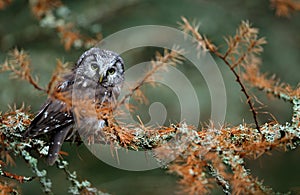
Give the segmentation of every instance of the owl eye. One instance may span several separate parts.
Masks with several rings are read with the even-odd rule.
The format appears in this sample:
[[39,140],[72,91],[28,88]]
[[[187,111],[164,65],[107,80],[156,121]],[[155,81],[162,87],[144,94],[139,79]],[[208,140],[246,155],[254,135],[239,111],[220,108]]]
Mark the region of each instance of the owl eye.
[[115,73],[115,69],[113,68],[109,68],[111,69],[107,69],[109,70],[107,71],[109,75],[111,75]]
[[91,64],[91,69],[93,70],[97,70],[98,69],[98,65],[94,63]]

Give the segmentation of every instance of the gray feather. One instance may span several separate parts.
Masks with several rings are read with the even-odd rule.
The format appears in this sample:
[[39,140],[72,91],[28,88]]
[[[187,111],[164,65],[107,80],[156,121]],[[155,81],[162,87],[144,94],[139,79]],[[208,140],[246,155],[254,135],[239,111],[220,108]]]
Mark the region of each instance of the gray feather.
[[[74,101],[83,97],[101,103],[113,101],[118,97],[124,81],[124,64],[122,59],[114,52],[97,48],[91,48],[91,49],[83,53],[78,60],[71,72],[63,76],[63,81],[58,84],[55,89],[58,92],[65,92]],[[72,107],[71,109],[67,109],[66,103],[60,100],[49,97],[40,109],[24,134],[24,138],[47,137],[47,141],[49,142],[49,150],[47,160],[48,164],[52,165],[55,163],[64,140],[74,134],[75,118]],[[105,123],[96,117],[91,119],[89,115],[87,118],[88,124],[97,124],[95,125],[88,125],[83,128],[92,128],[92,131],[99,132]]]

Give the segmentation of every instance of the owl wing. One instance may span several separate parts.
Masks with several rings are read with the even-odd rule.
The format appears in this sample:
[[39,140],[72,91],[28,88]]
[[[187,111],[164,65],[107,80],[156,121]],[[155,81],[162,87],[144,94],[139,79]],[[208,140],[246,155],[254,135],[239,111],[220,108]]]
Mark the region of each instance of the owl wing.
[[31,123],[29,127],[23,136],[26,137],[34,137],[50,133],[49,134],[49,149],[47,157],[47,161],[49,165],[53,165],[57,158],[62,145],[66,137],[71,131],[73,127],[73,118],[72,114],[64,111],[65,107],[66,107],[65,103],[58,100],[54,100],[48,99],[34,119]]
[[48,99],[45,103],[41,108],[38,114],[37,114],[27,130],[24,134],[25,137],[34,137],[48,133],[54,133],[63,129],[67,126],[72,125],[73,121],[73,118],[72,113],[68,113],[67,111],[63,111],[67,108],[66,107],[65,103],[58,100],[56,100]]
[[[40,110],[36,115],[35,117],[26,131],[23,135],[25,137],[34,137],[48,133],[55,133],[66,128],[67,127],[73,124],[73,116],[71,112],[66,111],[67,106],[64,102],[52,98],[48,98],[47,100],[40,109]],[[64,91],[71,90],[71,88],[72,82],[68,81],[65,81],[58,85],[57,89],[62,92]]]
[[[68,112],[66,103],[62,101],[52,98],[48,98],[35,117],[28,128],[23,135],[25,137],[35,137],[46,134],[49,134],[50,143],[49,144],[49,149],[47,159],[48,165],[53,165],[57,158],[61,147],[63,142],[68,134],[70,133],[74,123],[73,116],[72,112]],[[72,79],[61,83],[57,86],[56,90],[59,91],[64,92],[72,90],[72,86],[73,82]]]

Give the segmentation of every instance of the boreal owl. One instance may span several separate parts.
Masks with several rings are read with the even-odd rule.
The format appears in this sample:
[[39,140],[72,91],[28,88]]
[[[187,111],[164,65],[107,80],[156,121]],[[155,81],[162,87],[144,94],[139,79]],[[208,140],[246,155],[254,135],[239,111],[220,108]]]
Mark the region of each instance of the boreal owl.
[[[58,82],[54,89],[54,94],[55,92],[72,97],[72,106],[76,105],[76,100],[85,100],[82,97],[88,98],[89,102],[91,100],[99,104],[103,104],[111,101],[115,101],[119,95],[124,81],[124,63],[121,57],[114,52],[97,48],[92,48],[82,54],[73,68],[70,72],[63,75],[61,81]],[[67,104],[64,100],[53,97],[49,97],[40,109],[24,134],[24,138],[31,138],[45,136],[49,143],[49,147],[47,161],[49,165],[53,165],[57,158],[63,142],[76,132],[75,123],[76,118],[73,108],[67,108]],[[96,117],[91,116],[86,118],[87,123],[97,124],[95,128],[101,128],[105,125],[105,121]]]

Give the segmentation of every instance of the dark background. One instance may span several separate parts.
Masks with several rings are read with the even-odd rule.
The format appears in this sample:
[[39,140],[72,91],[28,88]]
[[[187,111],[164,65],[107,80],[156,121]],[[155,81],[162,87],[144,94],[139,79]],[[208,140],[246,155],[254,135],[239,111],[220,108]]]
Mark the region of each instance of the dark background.
[[[277,17],[268,0],[241,1],[237,0],[226,1],[220,0],[187,0],[159,1],[155,0],[135,1],[101,1],[92,0],[86,1],[77,1],[62,1],[71,11],[70,19],[77,22],[84,29],[92,28],[96,32],[100,31],[104,37],[123,29],[139,25],[164,25],[177,28],[181,16],[201,22],[200,31],[205,34],[217,45],[224,44],[223,39],[224,35],[233,35],[236,28],[242,20],[247,20],[260,30],[260,36],[266,37],[268,44],[264,46],[262,71],[276,74],[280,80],[295,86],[299,83],[300,41],[300,13],[293,13],[290,18]],[[57,58],[70,62],[75,62],[84,49],[73,49],[65,51],[55,30],[40,27],[38,20],[32,15],[27,1],[15,1],[8,7],[0,12],[0,63],[4,61],[9,50],[16,47],[27,51],[31,57],[34,73],[39,75],[41,85],[46,86],[55,67]],[[71,170],[76,170],[81,179],[88,179],[96,187],[113,194],[172,194],[178,190],[175,176],[167,174],[162,169],[140,172],[132,172],[117,169],[103,163],[95,157],[82,145],[78,147],[67,143],[62,149],[70,154],[66,158],[70,163]],[[248,159],[247,166],[253,174],[277,191],[287,191],[300,185],[299,150],[287,152],[273,150],[272,155],[265,155],[254,161]],[[7,105],[24,103],[31,106],[32,112],[36,112],[46,97],[23,81],[9,79],[9,74],[3,72],[0,76],[0,109],[3,113],[8,109]],[[226,123],[234,125],[244,122],[253,123],[251,114],[238,85],[234,80],[233,75],[221,61],[216,59],[225,81],[227,94],[227,108]],[[197,90],[201,111],[201,123],[209,122],[210,109],[209,95],[205,84],[199,75],[188,66],[182,66],[178,68],[185,73]],[[256,90],[251,90],[266,106],[264,110],[272,113],[280,123],[284,123],[290,120],[291,114],[291,104],[269,97]],[[151,60],[154,56],[155,48],[135,50],[124,56],[127,68],[138,62]],[[67,191],[67,185],[64,174],[51,167],[49,173],[53,179],[55,193],[64,195]],[[41,193],[38,182],[34,181],[20,186],[25,195],[31,192]],[[25,166],[18,166],[13,168],[17,173],[30,175]],[[170,104],[169,96],[173,96],[171,92],[160,94],[162,102],[166,101]],[[270,115],[261,114],[260,123],[271,121]],[[139,114],[144,116],[144,120],[150,120],[144,108]],[[176,118],[176,112],[167,117]]]

